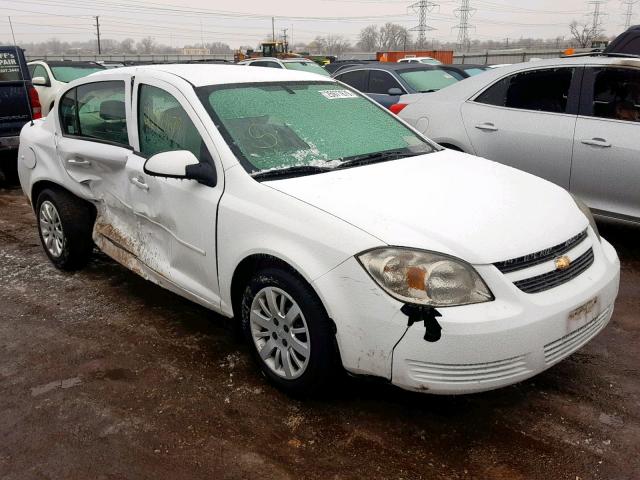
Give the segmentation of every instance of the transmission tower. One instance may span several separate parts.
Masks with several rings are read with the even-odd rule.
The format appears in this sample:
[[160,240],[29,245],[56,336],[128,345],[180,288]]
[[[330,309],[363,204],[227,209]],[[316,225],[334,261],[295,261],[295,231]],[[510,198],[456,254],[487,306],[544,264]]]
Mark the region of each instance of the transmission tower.
[[469,24],[469,20],[475,11],[475,9],[470,7],[470,0],[461,0],[461,4],[459,8],[455,9],[454,13],[460,20],[459,24],[452,29],[458,29],[458,40],[457,38],[458,49],[462,51],[468,51],[470,47],[469,30],[475,26]]
[[601,36],[604,30],[603,27],[603,19],[606,15],[602,10],[602,5],[606,4],[607,0],[592,0],[587,3],[593,6],[593,11],[589,14],[592,18],[592,29],[594,38]]
[[626,6],[625,19],[625,29],[627,29],[631,26],[633,15],[633,8],[635,4],[636,4],[638,0],[623,0],[622,3]]
[[427,14],[433,11],[439,5],[428,0],[419,0],[408,7],[418,15],[418,25],[410,29],[410,31],[417,31],[418,35],[417,44],[418,48],[423,48],[426,42],[426,32],[434,30],[436,28],[427,25]]

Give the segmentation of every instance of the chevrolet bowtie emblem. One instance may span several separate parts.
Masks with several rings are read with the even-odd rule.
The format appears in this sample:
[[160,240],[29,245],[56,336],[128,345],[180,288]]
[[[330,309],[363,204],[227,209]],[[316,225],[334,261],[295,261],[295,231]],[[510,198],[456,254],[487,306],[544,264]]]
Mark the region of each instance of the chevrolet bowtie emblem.
[[568,269],[571,265],[572,263],[571,259],[567,256],[563,256],[558,258],[554,261],[556,269],[559,271],[563,271]]

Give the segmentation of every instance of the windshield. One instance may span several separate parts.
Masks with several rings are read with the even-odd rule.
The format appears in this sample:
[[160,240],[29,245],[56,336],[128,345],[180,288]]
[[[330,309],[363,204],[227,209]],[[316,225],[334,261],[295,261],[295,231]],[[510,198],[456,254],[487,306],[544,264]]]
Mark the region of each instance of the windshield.
[[442,62],[432,58],[428,58],[430,59],[422,59],[421,58],[420,63],[434,65],[440,65]]
[[438,69],[434,69],[432,70],[411,70],[398,72],[401,77],[417,92],[427,92],[439,90],[459,81],[463,77],[457,78],[452,74],[446,71]]
[[90,74],[104,70],[104,67],[86,65],[88,66],[79,66],[50,66],[53,75],[55,79],[61,82],[68,83],[72,81],[86,76]]
[[333,82],[281,82],[275,83],[242,84],[201,87],[197,89],[200,99],[243,166],[251,173],[269,170],[306,166],[335,168],[355,157],[382,152],[397,151],[415,155],[432,152],[434,148],[402,124],[392,115],[357,93]]
[[465,69],[465,72],[471,76],[474,76],[482,73],[487,70],[486,68],[482,68],[478,67],[479,68],[471,68]]
[[325,76],[330,76],[330,74],[320,66],[313,62],[305,61],[307,62],[283,62],[286,68],[287,69],[301,71],[305,71],[318,74]]

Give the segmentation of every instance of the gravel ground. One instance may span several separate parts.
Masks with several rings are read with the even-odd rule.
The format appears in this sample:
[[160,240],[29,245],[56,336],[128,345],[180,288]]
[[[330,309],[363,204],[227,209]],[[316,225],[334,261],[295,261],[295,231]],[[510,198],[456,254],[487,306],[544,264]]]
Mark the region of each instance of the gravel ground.
[[143,280],[99,253],[84,271],[67,275],[52,268],[39,244],[34,216],[19,188],[0,189],[0,472],[1,479],[242,479],[252,477],[284,479],[346,479],[367,478],[412,479],[569,479],[640,480],[640,229],[602,225],[602,232],[618,249],[623,266],[621,291],[612,322],[594,341],[570,358],[530,381],[494,392],[466,397],[437,397],[410,393],[379,383],[353,378],[340,379],[325,398],[311,401],[294,400],[271,388],[261,376],[228,321]]

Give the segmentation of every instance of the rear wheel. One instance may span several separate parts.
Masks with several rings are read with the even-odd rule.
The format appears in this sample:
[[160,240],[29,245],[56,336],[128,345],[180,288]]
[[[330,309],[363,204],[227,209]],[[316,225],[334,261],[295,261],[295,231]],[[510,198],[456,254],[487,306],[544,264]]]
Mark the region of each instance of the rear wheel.
[[243,293],[242,302],[242,327],[246,338],[263,372],[272,383],[291,394],[312,394],[324,387],[337,371],[337,355],[331,323],[320,301],[312,290],[297,276],[285,270],[274,268],[258,272],[251,280]]
[[88,205],[81,200],[64,191],[45,189],[39,194],[36,207],[39,235],[45,252],[53,264],[58,268],[64,270],[75,270],[84,266],[89,260],[93,247],[93,243],[91,238],[92,216]]

